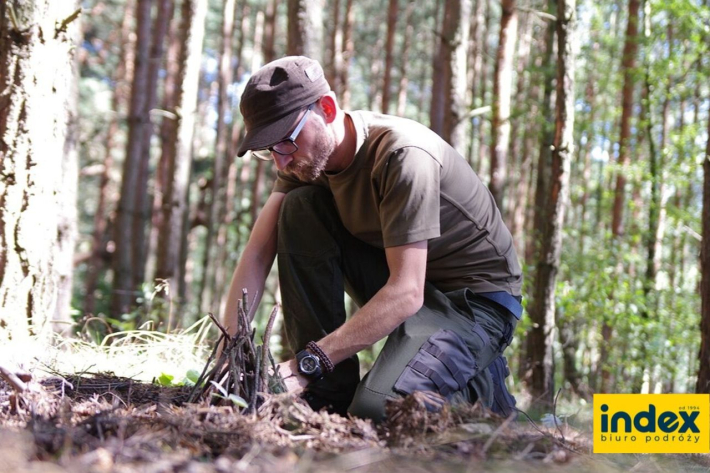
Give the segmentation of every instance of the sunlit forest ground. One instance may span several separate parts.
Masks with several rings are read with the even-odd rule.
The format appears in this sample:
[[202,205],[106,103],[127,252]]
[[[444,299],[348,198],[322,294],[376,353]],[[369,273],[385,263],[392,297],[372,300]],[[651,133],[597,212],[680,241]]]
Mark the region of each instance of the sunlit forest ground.
[[111,334],[97,342],[87,328],[76,338],[58,338],[50,349],[30,339],[4,344],[0,349],[0,361],[32,374],[27,392],[15,394],[9,385],[0,381],[0,471],[437,471],[669,471],[709,471],[710,455],[604,455],[592,453],[592,406],[564,391],[559,397],[553,412],[528,413],[531,398],[513,387],[521,412],[516,421],[496,417],[478,407],[446,408],[440,413],[428,413],[418,398],[411,397],[391,406],[390,419],[382,425],[313,411],[304,404],[285,395],[267,397],[257,414],[246,415],[234,407],[183,403],[191,386],[191,372],[201,371],[211,350],[208,333],[211,323],[207,317],[186,330],[171,335],[144,329]]

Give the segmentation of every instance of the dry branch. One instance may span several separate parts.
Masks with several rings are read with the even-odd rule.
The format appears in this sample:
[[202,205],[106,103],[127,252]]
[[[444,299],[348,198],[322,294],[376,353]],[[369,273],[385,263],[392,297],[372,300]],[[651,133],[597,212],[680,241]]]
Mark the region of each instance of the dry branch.
[[[277,371],[268,346],[271,331],[278,309],[278,304],[272,311],[264,336],[262,346],[255,346],[254,342],[255,330],[250,330],[249,315],[250,311],[248,294],[244,288],[242,298],[238,302],[238,322],[236,332],[232,336],[227,330],[211,313],[210,318],[220,331],[221,336],[212,354],[208,360],[189,398],[189,402],[205,401],[209,404],[235,404],[243,407],[245,413],[254,413],[260,403],[259,393],[268,394],[286,391]],[[268,365],[270,359],[274,370],[274,376],[269,374]],[[221,345],[221,350],[212,368],[209,367]]]

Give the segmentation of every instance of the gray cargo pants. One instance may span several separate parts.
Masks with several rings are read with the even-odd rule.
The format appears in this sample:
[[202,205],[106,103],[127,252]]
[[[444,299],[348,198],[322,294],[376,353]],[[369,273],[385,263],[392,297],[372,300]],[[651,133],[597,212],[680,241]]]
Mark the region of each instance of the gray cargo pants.
[[[423,307],[392,332],[371,370],[360,383],[357,355],[338,364],[334,372],[309,385],[305,397],[313,407],[319,398],[336,413],[347,411],[354,415],[380,421],[385,417],[385,401],[417,390],[438,392],[449,400],[473,402],[480,398],[489,408],[494,404],[494,379],[488,366],[498,358],[510,343],[517,320],[502,306],[476,295],[468,288],[444,293],[427,281]],[[386,283],[389,273],[384,250],[370,246],[351,235],[341,222],[331,194],[327,190],[314,186],[305,186],[289,192],[283,202],[278,225],[278,263],[287,341],[294,353],[302,350],[308,341],[318,340],[345,323],[344,290],[362,307]]]

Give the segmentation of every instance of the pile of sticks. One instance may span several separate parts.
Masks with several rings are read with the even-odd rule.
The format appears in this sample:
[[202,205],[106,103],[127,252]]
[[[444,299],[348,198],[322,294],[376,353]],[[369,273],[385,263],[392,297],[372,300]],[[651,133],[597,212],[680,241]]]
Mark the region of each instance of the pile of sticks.
[[[255,412],[264,399],[263,394],[274,394],[286,391],[282,378],[278,373],[274,360],[268,347],[274,321],[279,309],[278,303],[272,311],[266,327],[261,346],[255,346],[254,341],[256,330],[250,328],[248,295],[247,290],[242,289],[242,298],[238,302],[238,326],[235,334],[231,335],[219,321],[210,312],[209,316],[221,332],[220,337],[190,395],[188,402],[193,403],[202,400],[212,404],[234,404],[242,407],[245,414]],[[273,371],[273,375],[269,373],[269,362]],[[212,363],[219,352],[216,362]]]

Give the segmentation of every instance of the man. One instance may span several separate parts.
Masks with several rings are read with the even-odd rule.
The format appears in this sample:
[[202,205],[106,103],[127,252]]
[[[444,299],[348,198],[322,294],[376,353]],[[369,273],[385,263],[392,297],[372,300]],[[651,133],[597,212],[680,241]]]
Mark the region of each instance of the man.
[[[228,298],[225,323],[232,331],[237,327],[236,305],[242,289],[246,287],[257,303],[277,252],[287,342],[297,357],[278,366],[290,392],[300,392],[312,407],[381,420],[385,417],[385,401],[417,391],[435,391],[453,402],[473,402],[478,399],[503,416],[512,413],[515,402],[504,385],[508,370],[501,352],[509,345],[520,313],[521,272],[509,231],[505,227],[491,195],[466,162],[452,147],[423,125],[405,119],[361,111],[341,111],[317,61],[302,57],[286,57],[263,66],[247,83],[239,105],[248,131],[237,152],[240,157],[250,150],[256,157],[273,160],[279,172],[273,191],[262,210],[234,274]],[[356,353],[389,336],[371,371],[361,381]],[[343,297],[345,289],[361,308],[346,321]]]

